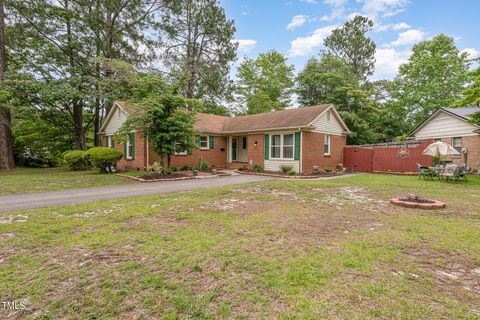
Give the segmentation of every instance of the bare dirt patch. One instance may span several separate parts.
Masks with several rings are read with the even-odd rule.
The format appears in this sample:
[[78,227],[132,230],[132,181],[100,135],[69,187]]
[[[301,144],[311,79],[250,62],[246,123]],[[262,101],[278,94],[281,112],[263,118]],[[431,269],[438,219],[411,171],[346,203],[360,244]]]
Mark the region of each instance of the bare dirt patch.
[[0,224],[18,223],[22,223],[27,221],[30,217],[28,215],[24,214],[19,214],[15,215],[12,215],[0,217]]
[[477,296],[477,303],[480,303],[480,263],[473,261],[467,257],[456,253],[443,251],[434,250],[427,248],[405,248],[403,251],[404,254],[411,258],[420,269],[432,275],[436,280],[437,286],[442,289],[456,294],[458,299],[465,299],[465,295],[461,293],[465,291],[471,292]]

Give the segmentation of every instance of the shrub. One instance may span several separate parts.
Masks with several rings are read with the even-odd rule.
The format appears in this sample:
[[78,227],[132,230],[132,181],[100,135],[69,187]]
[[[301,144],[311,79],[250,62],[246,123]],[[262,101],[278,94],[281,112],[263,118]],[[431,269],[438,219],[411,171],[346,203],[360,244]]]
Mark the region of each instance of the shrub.
[[200,170],[203,171],[208,171],[210,168],[210,164],[207,162],[202,162],[200,165]]
[[328,173],[333,172],[333,170],[329,168],[325,168],[324,171]]
[[244,167],[240,167],[239,169],[238,167],[238,171],[243,171],[246,169]]
[[86,154],[89,159],[90,163],[95,167],[101,172],[105,172],[105,167],[116,164],[116,162],[122,158],[122,153],[121,151],[106,147],[98,147],[87,150]]
[[284,165],[280,167],[281,171],[285,173],[288,173],[292,171],[293,170],[293,166],[288,166]]
[[195,169],[191,166],[183,165],[185,166],[180,167],[180,169],[178,170],[183,171],[192,171]]
[[296,174],[297,173],[293,170],[290,170],[288,173],[289,176],[295,176]]
[[254,164],[253,167],[254,172],[260,173],[264,172],[264,171],[263,167],[257,164]]
[[64,152],[63,158],[66,164],[69,168],[70,170],[77,171],[83,171],[91,169],[91,164],[90,160],[85,151],[79,150],[72,150],[74,151],[69,151],[65,153]]

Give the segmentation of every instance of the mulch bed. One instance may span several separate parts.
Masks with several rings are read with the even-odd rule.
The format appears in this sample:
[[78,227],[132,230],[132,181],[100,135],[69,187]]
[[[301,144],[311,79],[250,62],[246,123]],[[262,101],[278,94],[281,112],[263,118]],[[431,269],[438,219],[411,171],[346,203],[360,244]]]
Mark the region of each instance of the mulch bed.
[[138,177],[122,174],[115,174],[118,176],[122,177],[141,182],[149,182],[168,181],[172,181],[194,179],[210,178],[212,177],[229,175],[224,173],[215,173],[215,174],[208,172],[198,172],[198,176],[194,176],[191,171],[179,171],[168,175],[164,175],[160,173],[151,173]]
[[247,174],[265,176],[284,178],[293,179],[314,179],[322,177],[328,177],[341,175],[345,174],[341,172],[321,172],[317,174],[297,174],[293,176],[291,176],[287,173],[283,172],[270,172],[268,171],[261,173],[250,170],[238,171],[240,170],[234,170],[238,173],[243,174]]

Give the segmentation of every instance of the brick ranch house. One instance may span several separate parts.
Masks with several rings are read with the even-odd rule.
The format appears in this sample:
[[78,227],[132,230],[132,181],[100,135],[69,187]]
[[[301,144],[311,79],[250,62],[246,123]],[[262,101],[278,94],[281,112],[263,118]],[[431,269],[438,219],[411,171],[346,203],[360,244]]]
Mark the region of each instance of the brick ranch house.
[[445,157],[441,159],[453,161],[452,162],[460,164],[467,163],[470,168],[475,171],[480,170],[480,125],[469,123],[469,115],[480,111],[480,108],[474,107],[468,108],[441,108],[434,113],[416,128],[409,136],[410,139],[420,140],[429,139],[433,139],[433,142],[442,141],[452,145],[461,155]]
[[[261,166],[268,171],[280,171],[282,166],[292,166],[297,173],[311,173],[315,165],[321,170],[327,168],[334,169],[343,162],[343,150],[346,144],[346,136],[349,130],[332,104],[321,105],[259,114],[231,117],[200,113],[196,113],[197,120],[193,128],[197,131],[196,142],[198,148],[193,150],[191,154],[179,153],[172,156],[172,165],[178,167],[186,165],[191,166],[197,166],[204,161],[217,168],[228,168],[251,167],[255,164]],[[123,151],[124,156],[117,164],[118,169],[143,169],[160,159],[143,135],[142,130],[133,130],[129,140],[120,144],[114,141],[113,136],[128,116],[129,106],[125,103],[120,101],[115,103],[106,118],[101,128],[104,145]]]

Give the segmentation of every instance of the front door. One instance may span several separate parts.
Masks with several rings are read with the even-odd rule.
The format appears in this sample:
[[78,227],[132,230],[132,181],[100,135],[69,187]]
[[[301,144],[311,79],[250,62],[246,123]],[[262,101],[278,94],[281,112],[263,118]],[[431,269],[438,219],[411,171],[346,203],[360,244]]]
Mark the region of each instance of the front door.
[[232,138],[231,152],[232,154],[232,162],[235,161],[237,161],[237,138]]

